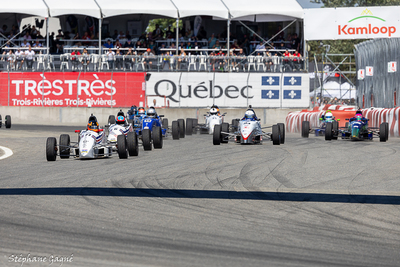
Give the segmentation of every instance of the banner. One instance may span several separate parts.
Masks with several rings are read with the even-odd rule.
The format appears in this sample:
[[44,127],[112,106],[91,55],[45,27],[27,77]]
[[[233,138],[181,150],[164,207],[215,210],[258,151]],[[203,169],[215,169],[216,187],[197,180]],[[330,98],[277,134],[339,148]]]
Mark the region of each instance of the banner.
[[298,73],[208,73],[152,73],[147,85],[146,93],[148,97],[153,97],[158,96],[167,100],[167,106],[174,107],[209,107],[215,104],[221,107],[246,107],[250,105],[261,108],[302,107],[309,107],[309,79],[308,74]]
[[21,73],[0,73],[0,105],[5,106],[53,106],[66,107],[70,106],[83,107],[129,107],[133,105],[143,106],[145,101],[144,81],[145,73],[126,73],[122,72],[112,73],[102,73],[88,72],[84,73],[74,72],[51,72],[47,73],[33,72],[25,72]]
[[400,6],[388,6],[384,7],[362,7],[340,8],[319,8],[305,9],[304,21],[305,37],[306,40],[324,40],[347,39],[364,39],[400,37],[400,22],[397,17],[400,11]]

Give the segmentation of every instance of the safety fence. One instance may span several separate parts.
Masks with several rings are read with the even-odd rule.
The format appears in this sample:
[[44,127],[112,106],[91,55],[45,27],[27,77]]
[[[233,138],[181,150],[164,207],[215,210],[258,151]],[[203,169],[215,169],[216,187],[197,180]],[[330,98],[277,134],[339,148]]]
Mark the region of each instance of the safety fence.
[[357,95],[358,105],[363,108],[373,107],[392,108],[396,107],[399,102],[399,94],[400,74],[397,69],[400,58],[400,42],[399,38],[390,38],[388,39],[376,39],[364,42],[357,45],[355,51],[356,64],[358,72],[357,91]]

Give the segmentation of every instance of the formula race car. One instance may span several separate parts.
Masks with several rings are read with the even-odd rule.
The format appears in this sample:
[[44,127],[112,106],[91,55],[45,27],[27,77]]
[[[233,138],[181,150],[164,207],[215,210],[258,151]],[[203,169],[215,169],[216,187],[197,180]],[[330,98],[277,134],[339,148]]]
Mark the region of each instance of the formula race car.
[[234,141],[241,144],[262,144],[263,139],[267,138],[273,142],[273,145],[277,145],[284,144],[285,140],[285,128],[283,122],[272,126],[272,132],[273,133],[267,133],[262,130],[270,127],[264,127],[262,128],[258,118],[255,116],[255,112],[250,107],[246,112],[244,117],[238,121],[238,126],[233,126],[232,128],[237,128],[234,133],[229,133],[229,124],[227,123],[218,124],[214,126],[213,139],[213,145],[219,145],[222,143],[227,143],[230,141]]
[[221,125],[224,121],[224,117],[226,113],[222,114],[221,115],[218,106],[214,105],[210,108],[210,111],[205,114],[204,115],[205,119],[205,123],[203,124],[198,124],[198,120],[197,119],[189,118],[186,119],[186,133],[187,135],[191,135],[193,133],[197,133],[197,131],[200,131],[200,133],[213,134],[215,124],[216,125]]
[[[83,130],[78,130],[74,131],[78,134],[78,142],[71,142],[69,134],[61,134],[59,140],[59,145],[57,145],[57,141],[55,137],[48,137],[46,143],[46,155],[47,161],[55,161],[58,154],[62,160],[71,157],[82,159],[90,159],[107,157],[111,157],[113,153],[113,145],[108,143],[103,129],[100,129],[95,116],[91,115],[88,124],[87,129]],[[128,134],[126,138],[125,135],[118,135],[117,145],[120,158],[127,158],[127,153],[134,155],[138,150],[137,143],[133,137],[133,135]]]
[[[334,118],[332,114],[329,110],[326,113],[319,118],[320,122],[320,123],[319,127],[310,128],[310,122],[308,121],[303,121],[302,123],[301,136],[307,138],[308,138],[310,133],[315,133],[315,136],[326,136],[326,131],[327,127],[331,127],[332,136],[331,139],[337,139],[339,131],[338,130],[338,122],[341,120],[335,120],[335,116]],[[327,125],[329,124],[330,126]]]
[[[6,115],[5,118],[5,127],[7,128],[11,128],[11,117],[10,115]],[[0,114],[0,129],[2,126],[2,117]]]

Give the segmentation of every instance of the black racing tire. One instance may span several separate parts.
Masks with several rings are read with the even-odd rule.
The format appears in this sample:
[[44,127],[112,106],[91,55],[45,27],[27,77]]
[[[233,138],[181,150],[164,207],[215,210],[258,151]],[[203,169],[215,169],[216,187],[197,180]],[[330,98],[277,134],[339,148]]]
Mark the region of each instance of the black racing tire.
[[120,159],[126,159],[128,158],[127,143],[126,138],[124,134],[122,134],[117,136],[117,151]]
[[277,125],[279,126],[280,134],[281,134],[280,143],[283,144],[285,143],[285,127],[284,123],[278,123]]
[[11,116],[10,115],[6,115],[5,118],[5,127],[7,128],[11,128]]
[[272,128],[272,134],[271,138],[272,138],[273,145],[280,145],[281,136],[280,135],[280,130],[278,125],[273,125]]
[[129,156],[138,156],[139,154],[138,138],[136,132],[134,131],[132,132],[128,132],[126,139]]
[[59,150],[60,158],[63,159],[69,158],[70,154],[70,138],[69,134],[62,134],[60,135],[59,144]]
[[179,140],[180,138],[179,129],[179,125],[178,121],[173,121],[172,124],[172,136],[173,140]]
[[338,121],[334,121],[332,122],[333,130],[332,140],[337,140],[338,138],[339,130],[339,126],[337,125],[339,125]]
[[309,121],[303,121],[302,123],[302,127],[301,132],[302,130],[302,135],[300,135],[304,138],[308,138],[309,136],[309,129],[310,131]]
[[325,140],[330,141],[332,140],[333,134],[333,125],[330,121],[329,123],[326,123],[325,134]]
[[346,122],[345,125],[346,130],[347,130],[349,126],[349,122]]
[[385,123],[386,129],[386,140],[388,140],[389,136],[389,125],[386,121]]
[[2,126],[2,116],[0,114],[0,129]]
[[108,122],[110,124],[115,124],[116,123],[115,116],[113,115],[109,115]]
[[46,157],[47,161],[56,161],[57,149],[57,142],[55,137],[48,137],[46,143]]
[[231,126],[232,124],[232,127],[237,129],[239,121],[237,120],[239,119],[232,119]]
[[178,119],[179,129],[180,138],[185,138],[185,123],[184,119]]
[[168,129],[168,119],[167,118],[163,118],[162,121],[162,128],[164,129]]
[[189,118],[187,118],[186,121],[186,135],[192,135],[193,131],[193,119]]
[[386,142],[387,138],[386,140],[387,132],[387,128],[385,124],[386,123],[381,123],[379,128],[380,128],[379,136],[380,140],[380,142]]
[[220,145],[221,143],[221,136],[222,126],[218,124],[216,125],[214,125],[213,138],[213,145]]
[[[221,127],[221,131],[224,132],[230,133],[229,132],[229,123],[222,123]],[[226,134],[222,134],[221,137],[221,143],[228,143],[228,136],[230,135]]]
[[153,145],[154,149],[162,149],[163,145],[163,142],[162,131],[161,127],[157,126],[153,128],[153,133],[152,131],[153,137]]
[[142,132],[142,137],[143,147],[145,151],[149,151],[152,150],[151,133],[150,129],[143,129]]

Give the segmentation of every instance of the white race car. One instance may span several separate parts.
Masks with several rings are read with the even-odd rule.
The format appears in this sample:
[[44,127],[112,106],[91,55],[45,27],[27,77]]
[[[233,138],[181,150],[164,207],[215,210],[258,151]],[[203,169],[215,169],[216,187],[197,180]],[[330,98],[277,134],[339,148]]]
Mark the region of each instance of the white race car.
[[204,124],[198,124],[198,120],[197,119],[189,118],[186,119],[186,135],[191,135],[192,133],[196,133],[198,129],[201,133],[213,134],[215,125],[222,125],[224,122],[224,117],[226,113],[222,114],[219,113],[219,109],[217,106],[213,105],[210,110],[207,114],[204,114],[205,122]]

